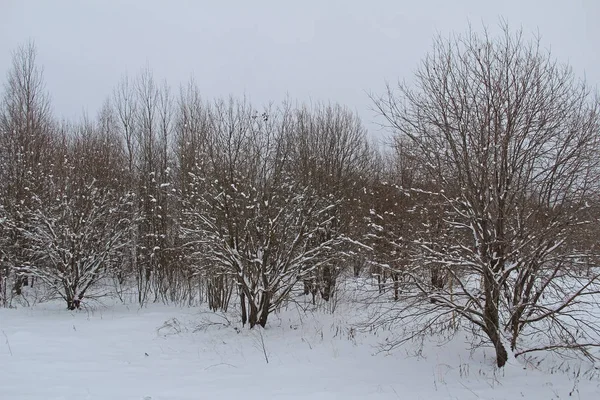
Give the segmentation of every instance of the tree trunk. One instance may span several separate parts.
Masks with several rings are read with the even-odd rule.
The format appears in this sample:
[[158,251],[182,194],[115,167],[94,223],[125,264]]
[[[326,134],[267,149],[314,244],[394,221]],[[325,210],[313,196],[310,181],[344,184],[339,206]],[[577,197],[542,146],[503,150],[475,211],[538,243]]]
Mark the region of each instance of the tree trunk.
[[270,303],[271,297],[269,293],[264,291],[262,296],[261,296],[259,312],[260,314],[258,320],[258,324],[262,326],[264,328],[266,325],[269,313]]
[[240,299],[242,324],[245,325],[248,320],[246,305],[246,301],[245,294],[241,288],[241,284],[240,286],[239,293]]
[[308,295],[310,293],[311,289],[311,284],[310,280],[306,279],[305,278],[303,282],[304,288],[304,295]]
[[499,367],[503,367],[506,363],[508,359],[508,355],[506,349],[503,344],[501,339],[498,304],[500,296],[500,289],[496,281],[494,280],[493,273],[490,271],[484,275],[484,283],[486,294],[484,309],[484,320],[485,328],[484,330],[495,348],[497,365]]
[[67,296],[66,300],[67,304],[67,309],[71,311],[75,310],[80,308],[81,300],[81,296],[76,296],[74,290],[71,294],[71,291],[67,291]]
[[504,366],[508,359],[508,354],[501,340],[500,335],[498,331],[486,331],[487,334],[495,348],[497,366],[500,368]]
[[321,275],[322,277],[322,281],[321,296],[325,301],[329,301],[333,291],[334,283],[335,278],[333,276],[330,265],[325,265],[322,269]]
[[18,276],[17,276],[14,282],[13,289],[12,289],[16,296],[17,295],[18,296],[22,294],[22,287],[24,286],[23,283],[22,277]]
[[258,323],[259,316],[258,315],[258,309],[252,300],[253,299],[248,299],[249,313],[248,318],[248,322],[250,326],[250,330],[251,329]]
[[394,300],[397,301],[399,300],[399,291],[400,293],[399,286],[399,282],[400,274],[398,273],[392,273],[392,276],[394,284]]

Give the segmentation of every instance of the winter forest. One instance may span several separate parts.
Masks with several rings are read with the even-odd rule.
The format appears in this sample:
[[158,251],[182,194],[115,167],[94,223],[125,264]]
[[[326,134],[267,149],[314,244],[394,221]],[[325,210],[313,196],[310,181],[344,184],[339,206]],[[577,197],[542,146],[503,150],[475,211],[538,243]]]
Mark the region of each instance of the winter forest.
[[341,286],[355,288],[354,307],[364,315],[351,332],[386,330],[392,333],[380,346],[389,352],[407,343],[467,331],[468,348],[488,347],[499,370],[513,357],[524,365],[539,353],[594,362],[600,357],[600,246],[600,107],[597,90],[559,61],[535,38],[504,25],[499,34],[469,30],[446,37],[437,36],[427,56],[414,68],[414,75],[389,83],[384,93],[369,93],[377,119],[390,135],[383,144],[372,141],[361,119],[341,102],[303,104],[291,98],[279,103],[253,104],[249,97],[205,98],[194,81],[170,86],[148,68],[120,79],[98,113],[71,122],[55,115],[34,42],[25,43],[12,52],[12,64],[0,92],[0,307],[22,308],[59,300],[66,313],[84,313],[110,299],[143,308],[156,303],[192,308],[204,307],[219,315],[229,315],[242,331],[267,330],[274,316],[294,303],[336,314]]

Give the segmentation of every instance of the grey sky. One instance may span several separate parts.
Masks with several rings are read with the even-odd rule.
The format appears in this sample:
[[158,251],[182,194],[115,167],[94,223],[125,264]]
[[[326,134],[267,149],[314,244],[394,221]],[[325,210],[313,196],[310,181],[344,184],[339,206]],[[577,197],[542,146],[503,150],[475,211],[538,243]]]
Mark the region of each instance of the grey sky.
[[193,75],[205,98],[246,94],[256,103],[282,100],[288,92],[292,99],[340,102],[357,111],[371,128],[373,117],[366,91],[381,91],[385,80],[410,79],[412,71],[429,48],[435,32],[465,31],[469,20],[478,30],[482,23],[495,27],[502,16],[514,28],[522,26],[527,33],[540,31],[544,44],[551,47],[555,56],[570,63],[579,75],[585,74],[592,85],[600,84],[600,2],[596,0],[371,0],[272,1],[250,0],[211,1],[155,0],[0,0],[0,76],[4,77],[9,64],[11,50],[31,38],[36,42],[56,114],[71,118],[79,117],[84,110],[93,116],[124,73],[134,74],[148,64],[158,79],[166,78],[174,89]]

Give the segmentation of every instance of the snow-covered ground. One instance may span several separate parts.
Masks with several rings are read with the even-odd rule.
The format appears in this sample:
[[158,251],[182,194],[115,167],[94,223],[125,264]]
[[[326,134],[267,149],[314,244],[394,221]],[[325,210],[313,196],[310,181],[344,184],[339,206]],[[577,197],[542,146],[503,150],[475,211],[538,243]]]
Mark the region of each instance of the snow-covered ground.
[[542,370],[513,360],[502,370],[496,370],[491,350],[469,351],[466,335],[459,334],[445,346],[426,344],[421,353],[416,345],[408,345],[391,354],[380,353],[377,346],[392,332],[386,331],[371,332],[357,330],[352,326],[361,313],[354,304],[341,303],[334,314],[324,311],[303,312],[295,305],[273,316],[267,329],[246,330],[240,327],[234,315],[229,319],[207,312],[200,307],[188,308],[154,305],[141,309],[132,305],[97,305],[75,312],[66,312],[62,303],[44,303],[30,308],[0,309],[0,400],[45,400],[72,399],[133,400],[236,399],[465,399],[600,399],[600,379],[573,366]]

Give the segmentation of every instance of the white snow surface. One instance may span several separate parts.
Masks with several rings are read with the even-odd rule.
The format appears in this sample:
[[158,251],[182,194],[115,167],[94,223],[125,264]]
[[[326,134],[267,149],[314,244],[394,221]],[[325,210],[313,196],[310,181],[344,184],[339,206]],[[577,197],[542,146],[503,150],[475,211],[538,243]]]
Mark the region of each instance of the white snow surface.
[[469,350],[467,334],[460,334],[444,345],[426,343],[421,353],[417,344],[408,344],[392,353],[380,353],[377,346],[393,335],[393,330],[372,332],[354,329],[353,324],[361,314],[358,306],[348,303],[339,305],[333,314],[325,310],[305,312],[295,305],[272,316],[266,330],[241,328],[234,313],[224,318],[199,307],[185,308],[152,304],[141,309],[134,305],[88,305],[86,310],[69,312],[58,302],[14,309],[0,309],[0,400],[36,400],[99,399],[105,400],[280,399],[487,399],[545,399],[600,399],[600,381],[596,375],[574,374],[575,367],[540,368],[514,359],[502,370],[495,369],[493,354],[490,349]]

